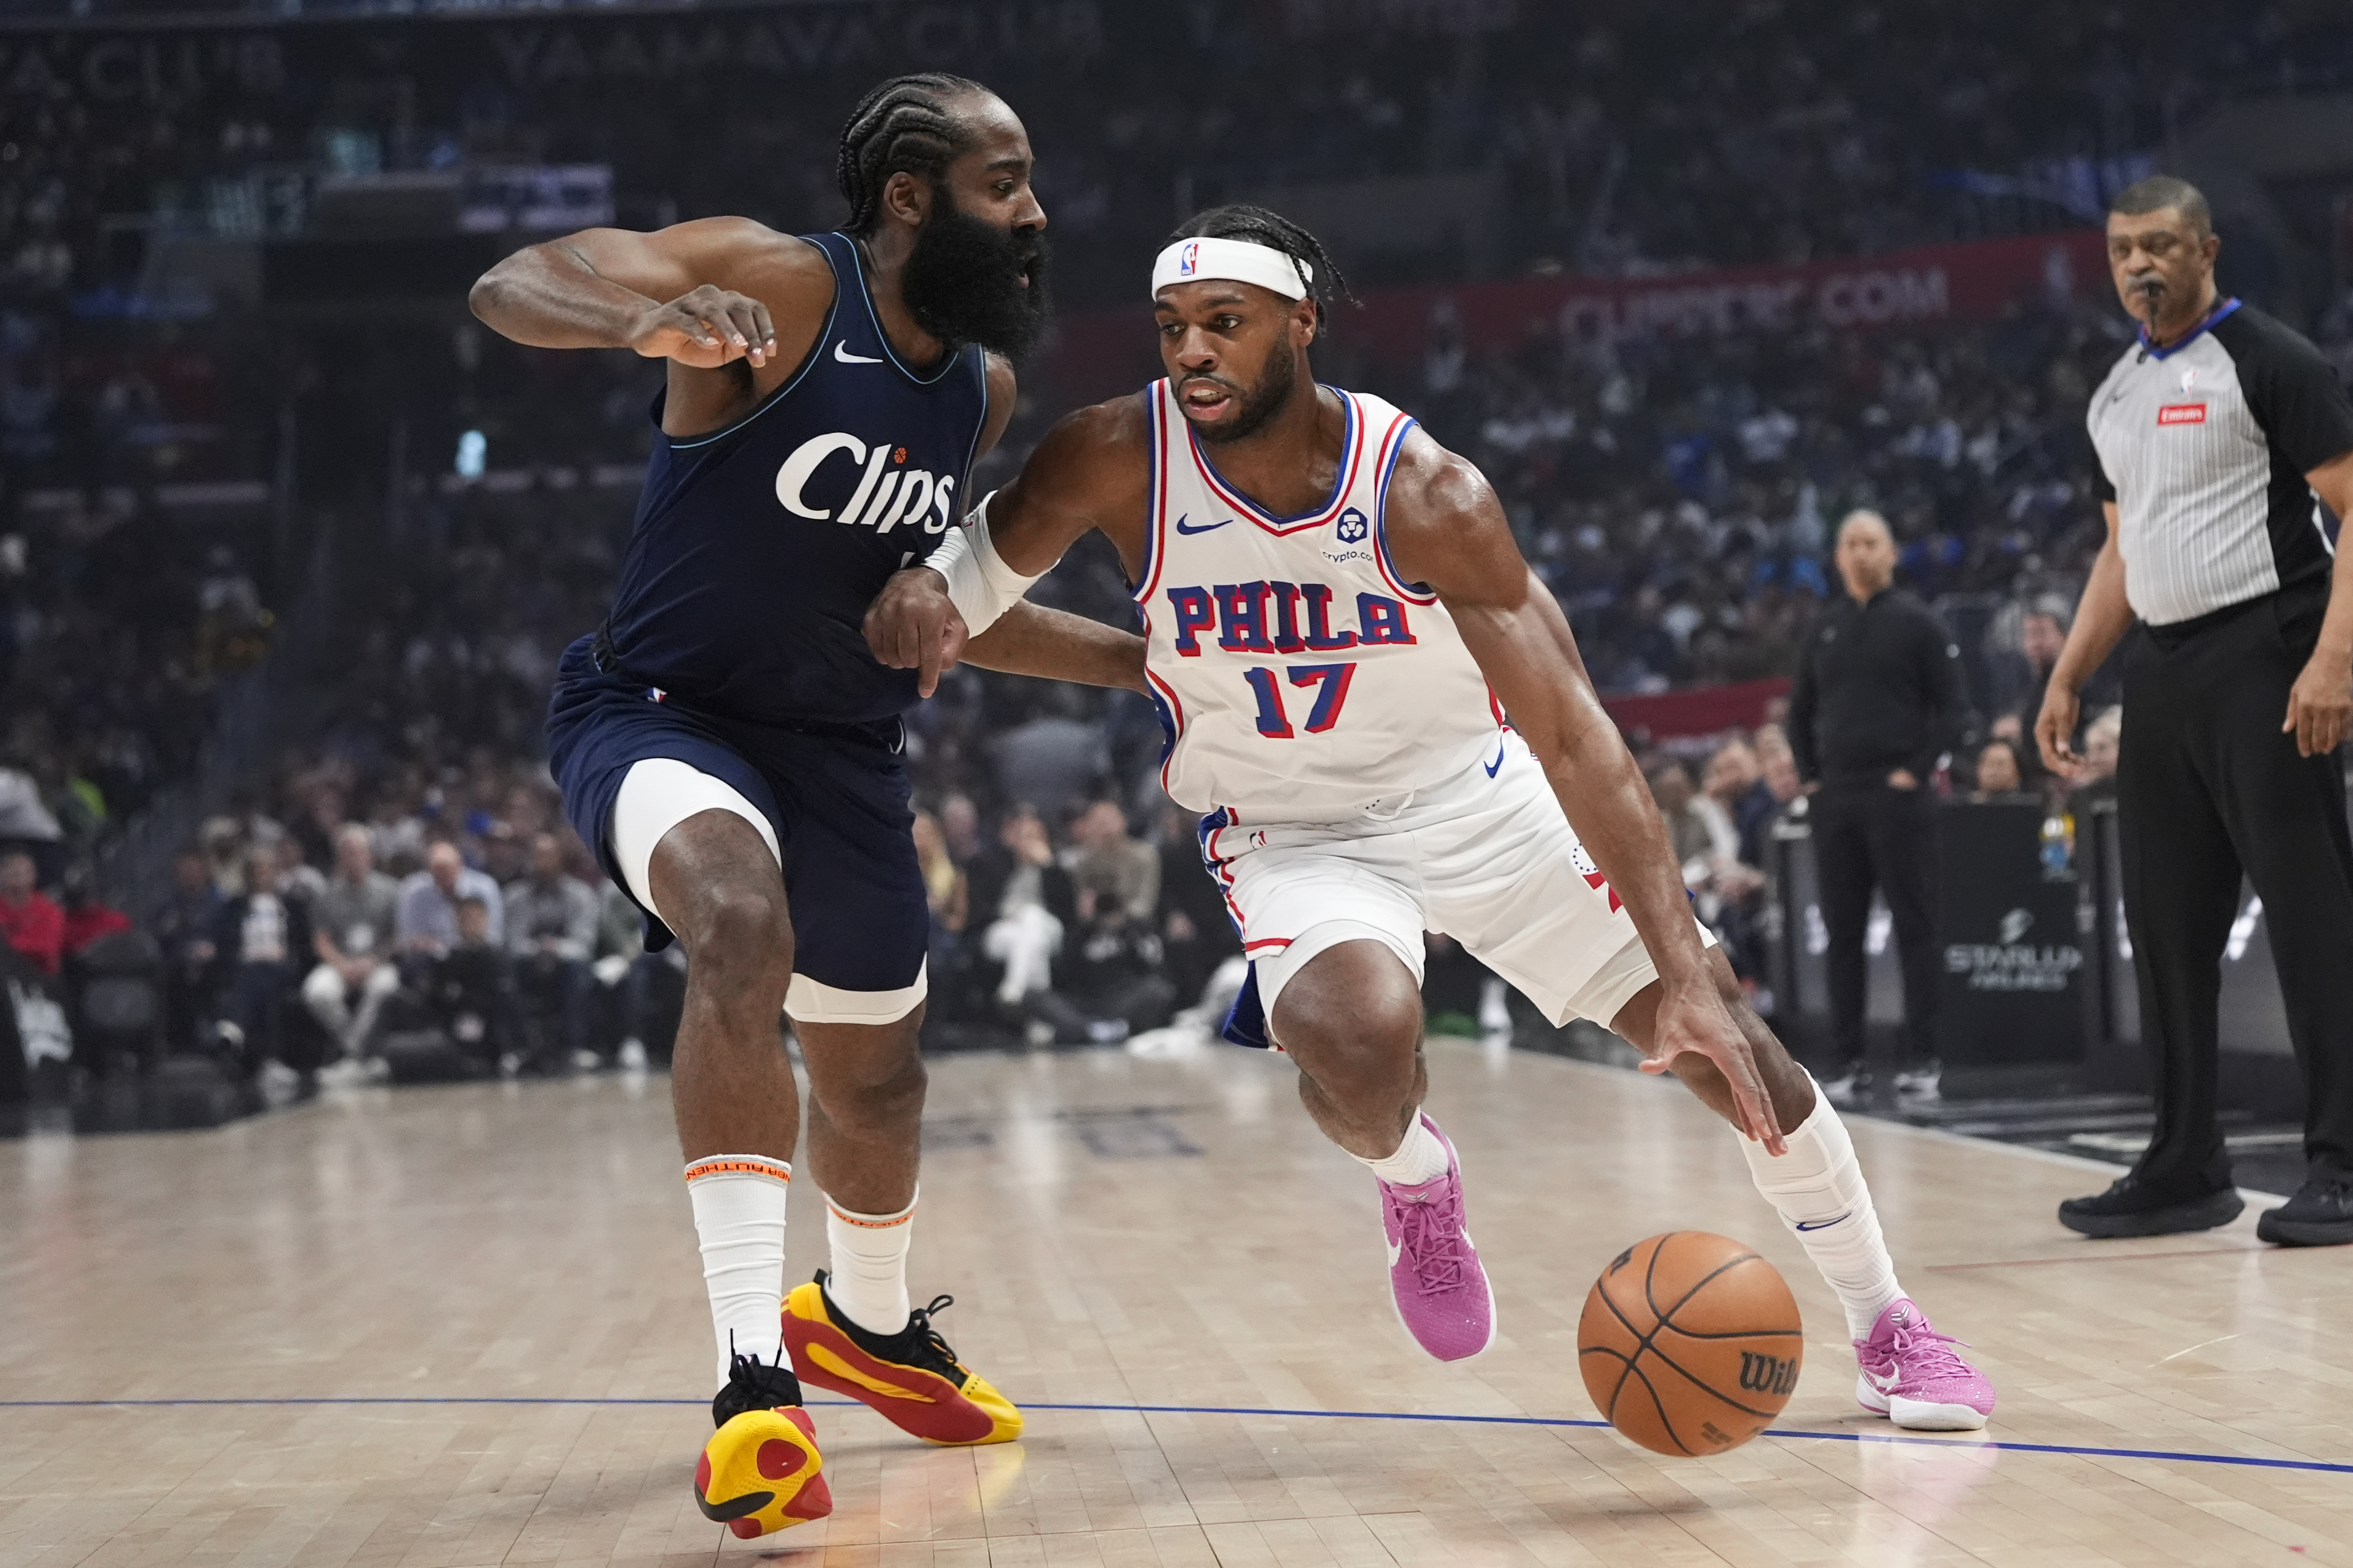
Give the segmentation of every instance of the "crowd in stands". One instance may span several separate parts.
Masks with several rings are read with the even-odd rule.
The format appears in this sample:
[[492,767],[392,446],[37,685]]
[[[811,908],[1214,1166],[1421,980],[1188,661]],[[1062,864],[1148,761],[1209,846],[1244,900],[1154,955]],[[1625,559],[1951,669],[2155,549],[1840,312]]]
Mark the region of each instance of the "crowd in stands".
[[1523,546],[1568,611],[1597,680],[1605,690],[1640,690],[1787,674],[1814,605],[1831,588],[1824,574],[1831,522],[1856,505],[1883,512],[1899,542],[1905,583],[1925,596],[2067,591],[2087,568],[2103,535],[2083,414],[2087,395],[2128,336],[2129,324],[2111,310],[2022,309],[1987,328],[1872,334],[1820,329],[1683,339],[1532,340],[1509,354],[1467,360],[1434,352],[1418,386],[1393,390],[1443,442],[1472,457],[1499,489]]
[[271,613],[239,547],[246,532],[166,519],[149,499],[113,502],[76,496],[61,508],[9,507],[12,488],[0,469],[0,837],[37,843],[45,876],[53,879],[195,761],[210,726],[209,699],[222,679],[252,666],[263,654]]
[[[2232,88],[2323,85],[2353,78],[2353,45],[2329,8],[2292,3],[2224,9],[2159,0],[2130,11],[2000,1],[1962,9],[1778,0],[1385,5],[1208,0],[1174,25],[1148,9],[1091,4],[901,41],[890,16],[769,28],[592,18],[524,32],[496,21],[296,25],[235,37],[233,49],[161,69],[126,95],[121,70],[77,69],[78,53],[17,64],[0,108],[0,264],[16,291],[90,292],[134,281],[138,258],[103,223],[128,215],[218,232],[277,232],[302,216],[246,177],[308,165],[345,178],[501,163],[609,165],[627,216],[741,212],[791,227],[828,219],[835,133],[861,87],[898,68],[947,67],[989,81],[1026,117],[1069,249],[1072,297],[1117,298],[1131,258],[1167,229],[1172,192],[1204,203],[1307,183],[1435,175],[1493,179],[1507,197],[1489,266],[1609,272],[1861,253],[1980,232],[1986,216],[1967,195],[1988,179],[2024,184],[2044,196],[2009,222],[2064,222],[2067,200],[2097,202],[2099,178],[2071,172],[2139,154]],[[717,39],[754,89],[680,109]]]
[[[561,647],[596,624],[617,562],[659,372],[632,355],[522,351],[459,313],[258,313],[162,289],[149,262],[167,239],[302,238],[308,217],[268,204],[311,181],[506,164],[609,164],[617,221],[638,226],[724,211],[801,229],[834,221],[833,138],[854,93],[905,60],[860,57],[684,114],[622,58],[670,20],[556,17],[529,34],[395,20],[242,34],[128,99],[100,101],[53,39],[16,56],[0,120],[0,939],[69,1000],[125,934],[91,870],[124,820],[198,765],[224,681],[261,660],[290,603],[323,593],[333,634],[306,681],[315,721],[180,858],[170,899],[131,912],[163,951],[170,1045],[236,1066],[364,1077],[439,1052],[469,1071],[538,1071],[658,1057],[676,957],[642,954],[631,910],[559,820],[539,760],[545,693]],[[1365,7],[1215,0],[1168,19],[1113,5],[1068,7],[1053,37],[949,64],[998,86],[1029,120],[1066,308],[1120,299],[1180,207],[1318,184],[1440,175],[1499,193],[1477,244],[1416,250],[1335,243],[1358,283],[1566,271],[1596,275],[1804,260],[2083,221],[2114,175],[2232,84],[2353,80],[2353,35],[2290,3],[2233,16],[2166,0],[2135,14],[1854,5],[1811,0]],[[2042,302],[1987,326],[1524,340],[1504,353],[1466,353],[1441,306],[1427,359],[1407,372],[1372,369],[1340,318],[1320,370],[1398,401],[1493,480],[1523,547],[1567,610],[1597,683],[1613,694],[1783,674],[1823,596],[1831,523],[1856,505],[1889,519],[1905,585],[1947,606],[1965,646],[1974,717],[1947,784],[1953,795],[2084,801],[2042,773],[2030,727],[2099,527],[2082,410],[2126,328],[2113,309]],[[911,720],[939,1026],[1057,1042],[1121,1038],[1196,1005],[1233,954],[1231,926],[1152,773],[1163,736],[1144,700],[960,670]],[[1644,756],[1695,891],[1736,952],[1760,895],[1766,825],[1796,794],[1786,746],[1770,728],[1694,756]],[[1093,540],[1039,586],[1046,602],[1126,624],[1121,564]],[[209,515],[164,502],[187,479],[268,480],[276,501]],[[1003,481],[1059,410],[1033,397],[973,490]],[[2353,294],[2317,322],[2325,349],[2353,371]],[[2088,753],[2114,758],[2114,714],[2090,725]],[[1215,73],[1214,102],[1184,90],[1197,67]]]
[[[164,1049],[211,1056],[231,1070],[349,1085],[391,1077],[543,1073],[639,1068],[666,1058],[683,979],[678,950],[645,953],[639,914],[563,825],[544,774],[528,765],[451,773],[420,800],[395,775],[371,795],[346,759],[331,758],[290,778],[279,813],[218,818],[178,861],[174,895],[152,921],[169,999]],[[1240,943],[1185,814],[1163,803],[1140,836],[1111,773],[1077,772],[1050,812],[1002,791],[1026,761],[998,746],[976,798],[925,774],[914,832],[934,917],[929,966],[931,1037],[935,1045],[1103,1045],[1163,1027],[1183,1012],[1197,1031],[1213,1030],[1238,979]],[[1719,737],[1696,754],[1662,748],[1645,756],[1645,772],[1701,918],[1718,933],[1744,979],[1762,984],[1770,828],[1805,805],[1795,762],[1777,723]],[[2060,782],[2021,766],[2029,748],[1996,738],[1955,762],[1947,788],[1954,800],[2032,800],[2060,813],[2112,793],[2119,715],[2110,707],[2088,727],[2086,775]],[[129,921],[83,895],[61,908],[37,891],[30,856],[0,858],[0,938],[47,975]]]

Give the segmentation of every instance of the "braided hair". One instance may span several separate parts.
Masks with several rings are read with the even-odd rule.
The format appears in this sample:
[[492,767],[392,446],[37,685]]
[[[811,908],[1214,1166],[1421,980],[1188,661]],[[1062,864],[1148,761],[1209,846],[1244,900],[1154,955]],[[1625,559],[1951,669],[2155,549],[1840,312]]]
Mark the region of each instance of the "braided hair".
[[948,162],[970,144],[969,130],[944,106],[947,98],[988,90],[970,79],[942,72],[922,72],[890,79],[871,89],[857,103],[843,129],[838,153],[837,183],[851,211],[844,229],[854,235],[871,235],[880,219],[882,193],[892,174],[904,171],[936,182]]
[[1319,240],[1303,226],[1264,207],[1245,204],[1231,204],[1206,209],[1188,220],[1170,236],[1167,244],[1185,239],[1209,237],[1240,240],[1271,247],[1306,266],[1311,275],[1303,280],[1317,307],[1317,337],[1328,331],[1331,308],[1339,300],[1360,304]]

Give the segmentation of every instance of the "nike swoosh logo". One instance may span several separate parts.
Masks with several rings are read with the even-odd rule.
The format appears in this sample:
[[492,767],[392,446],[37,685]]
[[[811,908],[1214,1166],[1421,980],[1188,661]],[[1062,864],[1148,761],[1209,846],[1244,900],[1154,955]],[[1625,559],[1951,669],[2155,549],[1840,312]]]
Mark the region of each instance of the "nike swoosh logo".
[[1504,759],[1507,742],[1499,742],[1498,753],[1494,761],[1485,765],[1485,772],[1491,779],[1495,777]]
[[734,1499],[720,1502],[706,1500],[698,1490],[696,1500],[700,1510],[708,1518],[715,1521],[725,1522],[754,1513],[775,1500],[773,1491],[754,1490]]
[[1189,514],[1181,514],[1175,526],[1179,534],[1191,535],[1211,531],[1228,525],[1235,520],[1230,518],[1213,524],[1188,526],[1187,519]]
[[2106,402],[2111,405],[2122,399],[2131,392],[2132,387],[2128,384],[2112,393]]
[[1794,1228],[1801,1233],[1821,1230],[1842,1222],[1851,1217],[1852,1210],[1830,1220],[1819,1222],[1799,1222]]
[[879,364],[884,362],[880,358],[854,354],[848,352],[846,339],[837,342],[833,356],[838,362],[847,364]]
[[1387,1246],[1388,1265],[1394,1268],[1401,1258],[1402,1247],[1398,1242],[1391,1241]]

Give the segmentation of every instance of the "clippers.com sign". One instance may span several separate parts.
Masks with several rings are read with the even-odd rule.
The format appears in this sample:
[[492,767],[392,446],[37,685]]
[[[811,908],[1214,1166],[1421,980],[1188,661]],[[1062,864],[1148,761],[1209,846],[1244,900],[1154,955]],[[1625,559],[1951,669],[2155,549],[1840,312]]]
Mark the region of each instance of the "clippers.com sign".
[[[1451,314],[1464,345],[1474,352],[1512,348],[1539,331],[1586,340],[1793,331],[1819,324],[1850,331],[1998,319],[2019,303],[2062,302],[2107,294],[2109,284],[2101,230],[2084,230],[1934,247],[1819,264],[1720,269],[1640,279],[1546,278],[1366,290],[1365,311],[1345,313],[1350,342],[1390,366],[1411,367],[1431,349],[1439,318]],[[1134,309],[1073,313],[1058,322],[1052,369],[1060,395],[1074,401],[1113,396],[1161,373],[1148,319]]]
[[1416,358],[1427,347],[1440,299],[1451,300],[1463,338],[1472,349],[1507,346],[1545,327],[1580,340],[1787,331],[1819,325],[1845,330],[1894,327],[1949,321],[1994,321],[2018,303],[2069,301],[2108,287],[2102,234],[2087,230],[1920,248],[1868,258],[1791,267],[1736,268],[1637,279],[1533,279],[1461,287],[1384,290],[1373,307],[1384,328],[1408,340]]

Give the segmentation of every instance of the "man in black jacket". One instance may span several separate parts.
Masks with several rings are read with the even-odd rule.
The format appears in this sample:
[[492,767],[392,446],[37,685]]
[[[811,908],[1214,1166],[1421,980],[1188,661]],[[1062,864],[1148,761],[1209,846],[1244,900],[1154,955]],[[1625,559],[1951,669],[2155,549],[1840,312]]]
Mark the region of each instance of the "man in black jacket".
[[1801,654],[1791,700],[1788,733],[1800,773],[1813,792],[1810,813],[1828,949],[1824,955],[1840,1072],[1825,1088],[1834,1103],[1855,1104],[1866,1100],[1872,1083],[1865,1059],[1865,936],[1874,883],[1889,907],[1903,968],[1909,1061],[1895,1081],[1898,1093],[1934,1094],[1937,1080],[1935,1030],[1938,977],[1934,926],[1934,799],[1927,784],[1957,733],[1963,701],[1957,644],[1927,606],[1892,585],[1896,552],[1887,523],[1874,511],[1855,511],[1840,525],[1835,559],[1847,595],[1824,608]]

